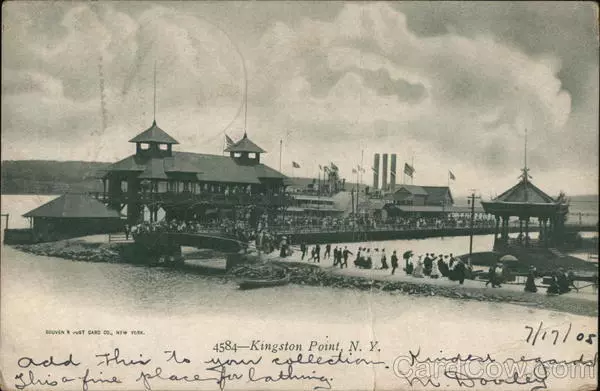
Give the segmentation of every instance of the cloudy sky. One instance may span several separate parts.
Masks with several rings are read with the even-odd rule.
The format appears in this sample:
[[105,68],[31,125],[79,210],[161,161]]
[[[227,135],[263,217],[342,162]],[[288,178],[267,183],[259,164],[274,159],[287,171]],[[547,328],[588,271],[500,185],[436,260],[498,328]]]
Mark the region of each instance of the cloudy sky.
[[[553,196],[563,189],[569,194],[598,193],[598,50],[597,9],[593,3],[504,3],[468,3],[218,2],[17,2],[3,3],[2,84],[2,159],[119,160],[134,151],[128,140],[151,125],[153,114],[153,76],[157,68],[157,124],[180,142],[179,150],[221,154],[225,132],[235,140],[244,134],[244,63],[247,72],[248,100],[246,127],[250,138],[269,152],[263,160],[276,169],[279,165],[279,142],[283,140],[282,171],[288,175],[317,176],[318,165],[335,162],[348,179],[364,153],[364,166],[370,167],[374,153],[398,153],[398,167],[414,159],[416,185],[446,184],[449,169],[457,176],[451,187],[458,196],[475,187],[486,198],[514,185],[523,165],[524,135],[528,128],[528,162],[534,182]],[[302,165],[292,173],[292,160]],[[363,181],[371,183],[369,169]]]

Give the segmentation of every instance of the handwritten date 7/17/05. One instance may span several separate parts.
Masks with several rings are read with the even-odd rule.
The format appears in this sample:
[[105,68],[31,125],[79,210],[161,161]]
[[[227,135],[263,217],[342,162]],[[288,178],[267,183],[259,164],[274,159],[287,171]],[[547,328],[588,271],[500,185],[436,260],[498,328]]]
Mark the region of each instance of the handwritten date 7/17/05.
[[597,335],[596,333],[574,332],[571,340],[570,338],[572,330],[572,323],[569,323],[569,326],[561,329],[557,327],[543,327],[543,321],[541,321],[537,327],[529,326],[523,326],[530,331],[525,339],[525,342],[530,343],[533,347],[539,340],[544,341],[548,341],[555,345],[559,343],[566,343],[570,341],[584,342],[591,345],[596,341]]

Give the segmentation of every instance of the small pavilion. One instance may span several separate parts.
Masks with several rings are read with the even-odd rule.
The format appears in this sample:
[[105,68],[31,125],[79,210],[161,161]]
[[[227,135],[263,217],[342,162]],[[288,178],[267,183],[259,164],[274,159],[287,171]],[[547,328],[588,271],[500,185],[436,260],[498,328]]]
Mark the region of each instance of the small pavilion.
[[[563,234],[566,215],[568,211],[568,204],[559,199],[555,200],[532,183],[527,166],[527,160],[525,151],[525,164],[519,182],[514,186],[490,201],[481,201],[482,205],[486,213],[494,215],[496,220],[494,244],[495,249],[513,245],[525,247],[552,247],[559,242]],[[509,221],[510,217],[519,217],[519,234],[516,240],[509,239]],[[539,240],[532,240],[529,236],[530,228],[529,224],[531,218],[538,218]]]

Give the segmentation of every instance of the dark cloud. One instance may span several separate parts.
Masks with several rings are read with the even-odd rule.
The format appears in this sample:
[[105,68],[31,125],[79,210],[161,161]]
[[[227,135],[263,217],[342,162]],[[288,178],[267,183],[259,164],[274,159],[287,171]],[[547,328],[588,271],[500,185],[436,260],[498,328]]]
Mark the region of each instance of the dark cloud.
[[597,4],[593,2],[462,2],[438,2],[434,3],[414,2],[392,2],[391,6],[406,14],[408,27],[419,36],[435,36],[447,34],[451,31],[464,36],[471,37],[482,35],[493,36],[495,40],[522,50],[533,56],[552,54],[561,60],[562,66],[558,75],[563,83],[564,88],[572,94],[572,102],[575,107],[583,103],[586,98],[580,94],[587,81],[579,75],[598,68],[598,11]]

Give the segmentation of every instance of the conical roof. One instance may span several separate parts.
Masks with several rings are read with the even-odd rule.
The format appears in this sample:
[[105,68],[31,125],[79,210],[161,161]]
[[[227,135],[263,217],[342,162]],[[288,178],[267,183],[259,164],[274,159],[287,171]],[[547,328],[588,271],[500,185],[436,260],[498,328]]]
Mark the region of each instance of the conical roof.
[[508,190],[496,197],[492,202],[520,203],[549,204],[555,204],[556,202],[554,199],[540,189],[527,179],[524,179]]
[[267,152],[258,146],[248,138],[246,132],[242,139],[230,146],[225,149],[225,152],[241,152],[258,153],[262,153]]
[[151,127],[146,130],[129,141],[131,142],[140,143],[150,143],[173,144],[179,144],[178,141],[173,138],[169,135],[163,130],[157,126],[156,121],[154,120]]

